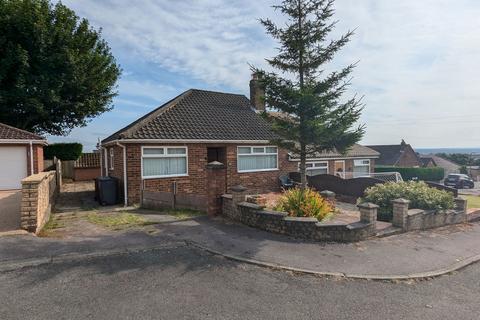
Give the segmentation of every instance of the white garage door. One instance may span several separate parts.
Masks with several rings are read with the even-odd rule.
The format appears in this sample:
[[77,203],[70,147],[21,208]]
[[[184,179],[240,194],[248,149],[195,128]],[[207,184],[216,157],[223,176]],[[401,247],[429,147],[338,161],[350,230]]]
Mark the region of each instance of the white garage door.
[[27,156],[25,147],[20,147],[0,146],[0,190],[15,189],[21,189],[21,180],[27,176]]

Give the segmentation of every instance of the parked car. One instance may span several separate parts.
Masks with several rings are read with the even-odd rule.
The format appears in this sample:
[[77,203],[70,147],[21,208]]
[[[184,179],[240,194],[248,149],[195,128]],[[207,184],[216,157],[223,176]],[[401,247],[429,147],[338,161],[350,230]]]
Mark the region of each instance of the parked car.
[[474,182],[468,175],[462,174],[450,174],[446,177],[444,181],[444,185],[454,187],[458,189],[470,188],[474,188]]

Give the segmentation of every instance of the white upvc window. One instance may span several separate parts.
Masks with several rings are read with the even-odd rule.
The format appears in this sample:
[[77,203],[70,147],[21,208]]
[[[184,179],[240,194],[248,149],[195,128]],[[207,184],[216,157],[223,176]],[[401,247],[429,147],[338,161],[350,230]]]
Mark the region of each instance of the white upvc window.
[[369,175],[370,171],[370,160],[368,159],[357,159],[359,160],[354,160],[353,175],[354,178],[358,177],[365,176]]
[[269,171],[278,170],[278,148],[275,146],[238,146],[237,149],[237,172],[250,172]]
[[307,162],[306,165],[306,175],[308,176],[312,176],[324,174],[328,174],[328,161],[319,161],[317,162]]
[[114,170],[114,149],[113,147],[109,149],[109,168],[110,170]]
[[188,156],[187,147],[142,147],[142,178],[148,179],[155,178],[173,177],[188,176]]

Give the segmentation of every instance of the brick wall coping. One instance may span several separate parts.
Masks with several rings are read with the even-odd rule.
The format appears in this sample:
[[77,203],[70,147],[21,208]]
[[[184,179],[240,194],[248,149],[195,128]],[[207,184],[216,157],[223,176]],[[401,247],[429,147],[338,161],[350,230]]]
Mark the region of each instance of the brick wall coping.
[[46,179],[55,174],[55,171],[49,171],[47,172],[43,172],[31,175],[23,179],[22,179],[21,183],[24,184],[40,183],[41,182],[45,179]]

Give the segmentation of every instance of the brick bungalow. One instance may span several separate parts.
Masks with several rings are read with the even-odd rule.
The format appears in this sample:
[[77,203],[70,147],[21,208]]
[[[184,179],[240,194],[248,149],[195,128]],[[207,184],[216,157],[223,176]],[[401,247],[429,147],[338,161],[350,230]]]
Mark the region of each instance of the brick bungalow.
[[8,190],[21,188],[21,180],[26,177],[33,174],[38,173],[43,171],[43,148],[47,143],[45,138],[27,131],[23,130],[1,123],[0,124],[0,190]]
[[371,145],[367,147],[378,152],[380,156],[376,162],[376,165],[381,166],[406,167],[423,167],[423,162],[419,156],[412,147],[403,140],[402,140],[400,144],[394,145]]
[[[141,202],[146,206],[157,207],[173,205],[199,209],[214,213],[218,207],[218,196],[228,191],[230,187],[240,184],[248,188],[249,192],[260,193],[279,190],[279,177],[298,170],[298,160],[287,151],[271,144],[270,141],[276,137],[269,125],[258,113],[265,110],[256,87],[256,83],[253,79],[250,84],[252,104],[246,96],[242,95],[192,89],[183,93],[102,141],[102,174],[119,178],[121,195],[126,204],[137,204]],[[330,153],[320,154],[308,161],[308,174],[337,173],[342,175],[347,171],[369,172],[373,170],[374,160],[379,153],[356,144],[347,154]]]

